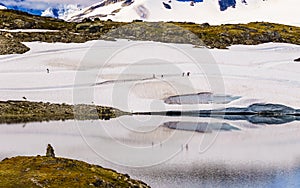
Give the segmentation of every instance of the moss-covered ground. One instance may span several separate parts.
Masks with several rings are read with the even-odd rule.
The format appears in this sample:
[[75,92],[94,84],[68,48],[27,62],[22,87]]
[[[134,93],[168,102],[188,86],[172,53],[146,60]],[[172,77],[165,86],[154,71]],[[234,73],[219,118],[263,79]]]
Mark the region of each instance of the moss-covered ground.
[[113,170],[107,169],[100,166],[90,164],[80,161],[62,158],[46,157],[39,156],[35,157],[16,157],[8,159],[4,159],[0,164],[0,187],[7,188],[26,188],[33,187],[31,188],[50,187],[62,187],[66,188],[85,187],[117,187],[122,188],[126,187],[143,188],[149,187],[145,183],[130,178],[129,175],[120,174]]

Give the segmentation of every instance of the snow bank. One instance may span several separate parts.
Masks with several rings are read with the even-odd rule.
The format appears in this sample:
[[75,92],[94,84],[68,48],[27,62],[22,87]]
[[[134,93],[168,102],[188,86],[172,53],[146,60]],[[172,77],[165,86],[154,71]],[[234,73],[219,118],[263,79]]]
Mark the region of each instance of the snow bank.
[[0,10],[4,10],[8,8],[2,5],[0,5]]
[[[206,51],[212,55],[221,74],[211,76],[201,70],[178,53],[174,55],[176,51],[172,52],[162,47],[163,43],[147,42],[137,42],[122,40],[116,42],[104,41],[95,41],[82,44],[51,44],[35,42],[25,44],[31,48],[30,52],[20,55],[8,55],[0,56],[0,92],[1,100],[21,100],[24,95],[28,100],[41,101],[74,103],[74,88],[78,88],[82,91],[93,91],[93,99],[81,99],[83,103],[92,103],[111,106],[128,111],[157,111],[171,109],[178,109],[193,110],[230,107],[245,107],[255,103],[265,103],[282,104],[296,109],[300,109],[300,100],[298,95],[300,92],[299,65],[292,60],[299,56],[300,46],[287,44],[272,43],[253,46],[236,45],[227,50],[212,49]],[[203,92],[212,92],[209,78],[214,76],[219,77],[224,83],[223,93],[214,93],[214,95],[233,96],[241,97],[226,104],[174,105],[165,105],[163,99],[176,95],[195,94]],[[105,64],[108,58],[106,54],[118,51],[123,45],[138,45],[127,52],[116,54],[109,65]],[[204,49],[194,48],[190,45],[174,45],[191,54],[199,54]],[[97,58],[91,59],[91,64],[85,64],[87,54],[92,45],[96,45]],[[159,58],[168,58],[165,64],[157,63],[151,59],[144,59],[147,55]],[[83,80],[78,83],[78,77],[80,73],[90,75],[93,80]],[[192,72],[189,77],[183,77],[182,72]],[[130,62],[136,61],[140,62],[131,66]],[[48,68],[51,73],[46,73]],[[201,63],[200,67],[205,65]]]

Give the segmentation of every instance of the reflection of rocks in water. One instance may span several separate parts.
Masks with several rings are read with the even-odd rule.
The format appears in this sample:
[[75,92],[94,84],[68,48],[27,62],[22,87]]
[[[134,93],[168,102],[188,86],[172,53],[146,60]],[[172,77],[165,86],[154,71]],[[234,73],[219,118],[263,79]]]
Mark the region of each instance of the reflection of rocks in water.
[[217,104],[227,104],[231,102],[240,98],[241,97],[226,95],[218,95],[208,92],[201,92],[203,93],[192,94],[182,95],[172,96],[165,99],[164,102],[167,104],[208,104],[212,103]]
[[249,122],[253,124],[283,124],[298,120],[300,119],[295,116],[291,115],[279,116],[273,116],[275,117],[270,116],[252,115],[227,115],[223,116],[212,116],[210,117],[220,118],[233,121],[244,120]]
[[[298,120],[297,116],[298,112],[294,109],[283,105],[275,104],[254,104],[246,108],[229,108],[225,110],[225,114],[224,119],[235,120],[246,120],[254,124],[282,124]],[[231,114],[236,113],[236,114],[240,113],[245,115],[227,115],[228,113]]]
[[224,131],[241,130],[237,128],[230,125],[226,123],[217,123],[199,122],[183,122],[177,121],[179,122],[167,122],[162,125],[171,129],[181,130],[188,131],[194,131],[204,133],[210,133],[214,131]]
[[230,120],[235,121],[240,120],[244,120],[249,122],[253,124],[283,124],[288,123],[294,121],[300,121],[300,110],[297,110],[290,107],[278,104],[253,104],[248,107],[244,108],[230,108],[214,110],[210,110],[188,111],[178,111],[156,112],[152,112],[147,115],[155,115],[178,116],[186,116],[199,117],[214,118]]
[[252,112],[256,112],[260,114],[268,115],[279,116],[277,115],[291,114],[295,114],[296,110],[292,108],[283,105],[275,104],[254,104],[248,107],[248,111]]
[[271,117],[255,116],[246,116],[248,121],[254,124],[283,124],[291,122],[296,120],[297,119],[293,116],[285,116]]
[[[222,110],[215,110],[211,111],[211,114],[223,114],[222,118],[229,120],[245,120],[254,124],[282,124],[291,122],[299,119],[297,116],[299,115],[299,111],[287,106],[276,104],[253,104],[246,108],[229,108]],[[213,118],[216,115],[212,115]]]
[[227,115],[223,116],[210,116],[213,118],[217,118],[229,120],[234,121],[240,121],[242,120],[247,121],[253,124],[283,124],[288,123],[293,121],[298,120],[295,116],[284,116],[272,117],[268,117],[256,115],[242,115],[244,116],[236,115]]

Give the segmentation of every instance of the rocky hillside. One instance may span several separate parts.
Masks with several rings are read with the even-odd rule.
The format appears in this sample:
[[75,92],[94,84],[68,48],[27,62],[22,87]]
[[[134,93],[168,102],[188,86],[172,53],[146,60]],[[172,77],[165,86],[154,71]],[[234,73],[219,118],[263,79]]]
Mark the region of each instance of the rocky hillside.
[[[0,54],[4,54],[23,53],[29,50],[22,42],[40,41],[45,42],[81,43],[91,40],[113,40],[116,38],[124,38],[132,40],[145,40],[174,43],[187,43],[197,45],[204,45],[210,48],[225,48],[234,44],[244,44],[248,45],[259,44],[269,42],[279,42],[296,44],[300,44],[300,28],[291,26],[262,22],[255,22],[247,24],[229,24],[216,26],[212,26],[208,24],[197,24],[188,22],[167,22],[169,23],[160,22],[156,23],[144,22],[137,20],[131,23],[106,21],[101,21],[98,19],[93,20],[86,19],[79,23],[72,23],[52,18],[48,18],[30,15],[22,12],[9,10],[0,10]],[[13,32],[9,31],[17,29],[41,29],[50,31]]]
[[[4,35],[0,35],[0,55],[3,54],[10,54],[14,53],[21,54],[26,52],[30,50],[28,47],[21,43],[17,41],[13,38],[8,37],[8,35],[6,34]],[[1,31],[0,34],[2,34]]]
[[98,166],[75,160],[60,158],[36,156],[38,157],[16,157],[8,159],[4,159],[0,164],[0,187],[10,188],[17,187],[30,187],[34,188],[49,187],[90,187],[121,188],[125,187],[132,188],[145,188],[150,187],[138,180],[131,179],[129,175],[120,174],[115,171]]
[[225,48],[232,45],[237,44],[253,45],[270,42],[278,42],[285,43],[300,44],[300,28],[278,24],[261,22],[255,22],[247,24],[230,24],[215,26],[211,26],[207,23],[201,24],[189,23],[185,22],[181,23],[177,22],[170,22],[166,23],[160,22],[156,23],[136,22],[135,23],[126,25],[119,29],[110,31],[107,35],[114,38],[124,38],[134,40],[140,40],[179,43],[187,43],[197,45],[204,45],[210,48]]

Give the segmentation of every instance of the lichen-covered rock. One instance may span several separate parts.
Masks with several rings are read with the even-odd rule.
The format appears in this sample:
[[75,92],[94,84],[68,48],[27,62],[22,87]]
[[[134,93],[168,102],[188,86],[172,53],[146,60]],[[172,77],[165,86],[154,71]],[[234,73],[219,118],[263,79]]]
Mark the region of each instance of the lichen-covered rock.
[[19,29],[30,29],[34,27],[36,23],[33,21],[29,22],[31,21],[24,21],[21,19],[16,19],[13,21],[14,25],[13,24],[14,28]]
[[91,34],[92,33],[100,32],[100,29],[104,27],[104,25],[100,23],[98,23],[90,25],[88,30]]
[[203,45],[200,39],[194,34],[188,30],[184,29],[173,24],[160,22],[158,23],[136,22],[123,26],[113,30],[104,35],[115,38],[120,38],[133,40],[148,41],[153,41],[171,43],[181,43],[186,44]]
[[76,31],[80,32],[84,32],[95,33],[100,32],[100,29],[104,27],[104,25],[100,23],[96,23],[84,22],[86,23],[81,23],[76,26]]
[[90,26],[90,23],[86,22],[85,23],[81,23],[77,25],[76,26],[76,31],[83,31],[87,30]]

